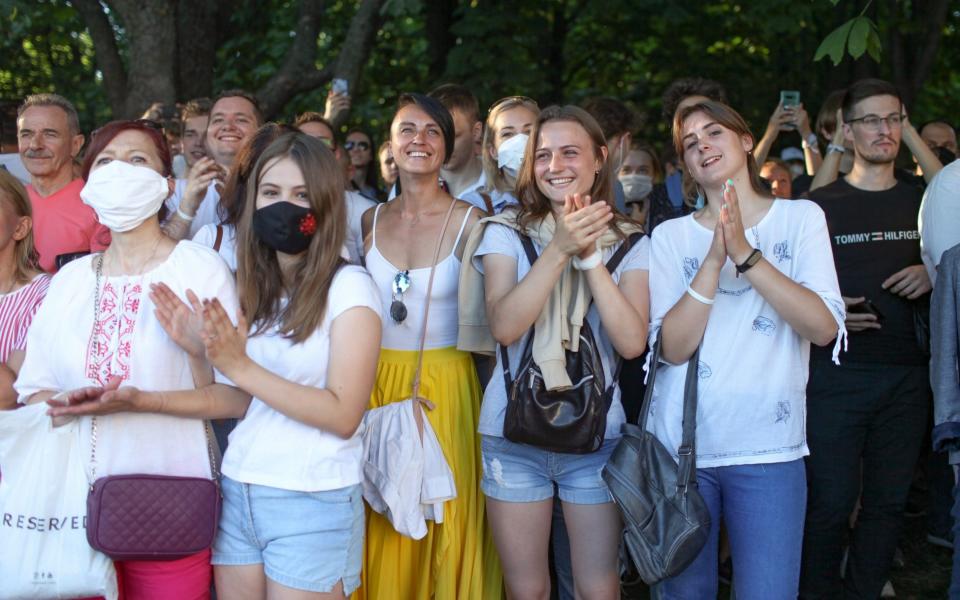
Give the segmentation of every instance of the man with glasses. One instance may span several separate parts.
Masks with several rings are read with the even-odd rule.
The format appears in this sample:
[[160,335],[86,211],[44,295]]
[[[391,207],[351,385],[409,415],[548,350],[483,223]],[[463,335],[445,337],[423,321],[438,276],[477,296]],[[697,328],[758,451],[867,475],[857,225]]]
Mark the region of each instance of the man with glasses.
[[[884,586],[895,551],[907,495],[928,422],[930,395],[927,353],[916,318],[928,311],[930,280],[921,261],[917,220],[922,191],[895,177],[895,163],[904,134],[915,135],[896,87],[885,81],[867,78],[849,86],[842,103],[843,133],[855,156],[851,172],[809,195],[826,213],[839,284],[846,304],[849,347],[839,366],[832,362],[829,348],[811,348],[807,394],[808,410],[807,433],[810,455],[807,459],[808,494],[800,598],[878,598]],[[844,541],[849,518],[860,498],[861,508],[850,536],[844,579],[840,581]]]
[[109,230],[99,224],[93,210],[82,202],[79,194],[85,183],[77,174],[74,162],[84,143],[76,110],[66,98],[55,94],[35,94],[27,97],[19,108],[17,119],[18,146],[21,159],[30,176],[30,182],[26,187],[32,204],[34,243],[39,254],[40,264],[44,271],[52,273],[74,258],[105,249],[110,242]]
[[176,240],[193,237],[204,225],[218,223],[217,209],[220,193],[238,153],[263,122],[258,103],[253,95],[242,90],[235,89],[222,92],[213,101],[204,137],[207,156],[196,161],[190,169],[187,179],[178,180],[173,194],[167,202],[167,207],[171,214],[164,226],[166,234]]

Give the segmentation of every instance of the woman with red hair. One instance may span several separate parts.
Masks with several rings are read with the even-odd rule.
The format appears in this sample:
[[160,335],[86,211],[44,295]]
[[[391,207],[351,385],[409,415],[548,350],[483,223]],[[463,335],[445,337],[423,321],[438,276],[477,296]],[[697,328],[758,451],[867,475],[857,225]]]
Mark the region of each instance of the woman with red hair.
[[[26,357],[15,386],[21,403],[48,401],[54,417],[82,417],[81,440],[92,482],[105,476],[137,474],[214,478],[210,439],[203,419],[243,416],[249,399],[229,386],[211,385],[204,404],[177,402],[171,391],[196,388],[213,383],[213,370],[206,359],[196,320],[177,299],[217,298],[235,315],[238,301],[232,273],[214,251],[189,241],[174,242],[161,231],[158,212],[173,188],[170,154],[161,131],[142,121],[115,121],[94,132],[81,172],[86,183],[80,195],[111,233],[112,240],[106,251],[77,259],[58,271],[28,333]],[[172,561],[115,560],[122,597],[128,600],[143,598],[209,598],[211,577],[209,548]],[[123,390],[129,386],[155,392],[156,403],[147,411],[130,403]]]

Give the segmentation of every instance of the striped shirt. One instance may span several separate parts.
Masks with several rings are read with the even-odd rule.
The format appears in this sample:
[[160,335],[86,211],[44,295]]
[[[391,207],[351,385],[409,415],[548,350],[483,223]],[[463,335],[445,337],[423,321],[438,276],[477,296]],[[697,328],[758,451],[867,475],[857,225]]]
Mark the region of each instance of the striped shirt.
[[0,362],[6,363],[12,350],[25,349],[28,329],[35,315],[47,292],[51,277],[46,274],[39,274],[28,284],[12,292],[0,296]]

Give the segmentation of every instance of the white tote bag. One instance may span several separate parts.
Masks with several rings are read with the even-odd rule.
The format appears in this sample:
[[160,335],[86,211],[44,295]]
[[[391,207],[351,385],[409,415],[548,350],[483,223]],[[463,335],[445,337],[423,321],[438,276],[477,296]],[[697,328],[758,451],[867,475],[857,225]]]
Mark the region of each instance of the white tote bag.
[[103,596],[109,600],[117,599],[117,582],[112,560],[88,546],[85,529],[88,483],[82,458],[77,420],[55,429],[46,413],[47,405],[42,403],[11,411],[0,411],[0,599],[38,598],[69,598]]

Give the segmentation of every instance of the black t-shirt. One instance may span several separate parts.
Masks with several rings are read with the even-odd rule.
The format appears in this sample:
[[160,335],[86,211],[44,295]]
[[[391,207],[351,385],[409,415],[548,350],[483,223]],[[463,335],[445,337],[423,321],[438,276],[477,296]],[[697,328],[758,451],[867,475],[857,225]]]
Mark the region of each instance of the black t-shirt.
[[[849,184],[843,177],[833,183],[810,193],[810,198],[825,211],[841,293],[847,297],[867,297],[885,317],[881,329],[849,334],[849,349],[844,359],[851,362],[909,365],[923,365],[928,361],[919,348],[914,325],[914,302],[883,289],[881,285],[888,277],[906,267],[921,264],[918,215],[922,194],[916,186],[900,181],[891,189],[877,192],[861,190]],[[810,357],[820,360],[830,360],[831,348],[813,347]],[[928,296],[919,301],[928,303]]]

